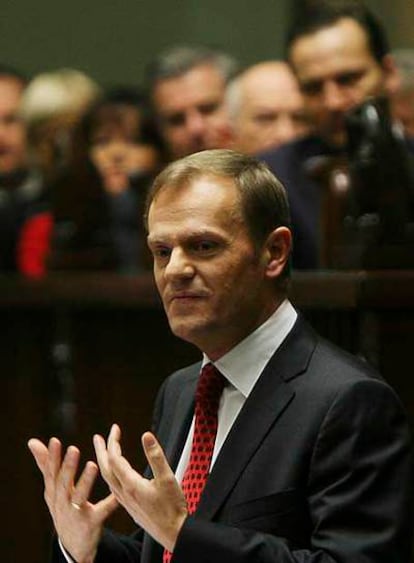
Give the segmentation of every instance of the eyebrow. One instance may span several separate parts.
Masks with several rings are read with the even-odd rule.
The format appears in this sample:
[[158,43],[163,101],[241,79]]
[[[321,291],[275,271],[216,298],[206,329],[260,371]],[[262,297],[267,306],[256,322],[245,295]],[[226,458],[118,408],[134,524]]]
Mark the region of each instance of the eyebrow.
[[[207,229],[196,229],[186,232],[184,238],[187,239],[196,238],[206,236],[215,236],[213,237],[221,236],[221,233],[215,230]],[[160,243],[164,243],[166,239],[168,239],[170,235],[161,233],[153,235],[149,234],[147,237],[147,241],[153,244]]]

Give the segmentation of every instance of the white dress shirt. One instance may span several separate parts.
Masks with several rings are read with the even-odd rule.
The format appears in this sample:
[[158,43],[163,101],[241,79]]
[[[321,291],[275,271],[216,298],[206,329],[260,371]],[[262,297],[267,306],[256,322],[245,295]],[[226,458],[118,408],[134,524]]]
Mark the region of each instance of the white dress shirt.
[[[268,362],[291,330],[297,318],[297,313],[289,301],[285,300],[266,321],[231,350],[215,362],[211,362],[230,383],[224,387],[218,410],[218,425],[216,439],[210,469],[213,465],[222,446],[236,418],[257,381]],[[189,460],[194,429],[194,417],[189,433],[175,473],[177,480],[181,482]],[[203,360],[203,366],[210,361],[205,354]]]
[[[220,359],[213,363],[216,367],[229,382],[224,389],[220,401],[218,413],[218,427],[210,470],[226,438],[241,409],[268,362],[291,330],[297,318],[297,313],[289,301],[285,299],[274,313],[260,326]],[[181,483],[190,456],[194,427],[194,417],[175,474],[177,479]],[[68,563],[74,563],[64,548],[59,540],[60,547]],[[203,359],[203,365],[211,361],[204,354]]]

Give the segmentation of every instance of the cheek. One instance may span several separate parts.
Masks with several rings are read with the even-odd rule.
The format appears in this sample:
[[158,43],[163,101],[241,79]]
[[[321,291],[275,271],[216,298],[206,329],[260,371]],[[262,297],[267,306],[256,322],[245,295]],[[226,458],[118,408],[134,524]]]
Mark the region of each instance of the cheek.
[[24,130],[20,126],[16,126],[16,128],[12,133],[10,136],[13,145],[22,150],[25,148],[26,142],[26,135]]
[[247,260],[242,263],[236,263],[233,268],[229,268],[224,272],[222,272],[215,277],[215,282],[219,297],[219,307],[230,308],[232,303],[234,307],[241,307],[253,294],[259,283],[259,274],[256,263]]
[[171,127],[166,127],[164,131],[164,135],[167,141],[175,141],[175,142],[181,138],[183,134],[183,128],[181,127],[177,127],[169,128]]
[[305,106],[308,114],[312,120],[318,119],[319,116],[324,114],[325,110],[324,106],[322,102],[322,101],[317,98],[307,98],[309,97],[305,98]]
[[381,94],[384,90],[384,86],[383,79],[381,74],[375,70],[373,70],[367,74],[360,84],[358,89],[358,93],[362,101],[367,96]]

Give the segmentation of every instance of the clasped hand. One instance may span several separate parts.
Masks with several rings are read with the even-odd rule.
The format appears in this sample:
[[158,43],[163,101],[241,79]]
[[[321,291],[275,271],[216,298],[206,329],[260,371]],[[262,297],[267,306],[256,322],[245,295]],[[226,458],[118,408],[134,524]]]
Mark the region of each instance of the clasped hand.
[[62,447],[59,440],[52,438],[47,446],[37,439],[31,439],[28,445],[43,476],[45,488],[44,497],[52,517],[56,531],[64,547],[74,559],[80,563],[88,563],[93,562],[103,528],[104,522],[119,504],[123,506],[139,526],[144,528],[151,536],[168,550],[173,551],[178,534],[187,515],[187,510],[185,498],[157,440],[149,431],[142,436],[143,448],[154,477],[150,480],[145,478],[133,469],[122,453],[120,443],[121,431],[117,425],[113,425],[106,444],[102,436],[94,435],[94,444],[99,468],[111,491],[110,495],[94,504],[88,500],[98,473],[98,467],[94,462],[88,461],[78,480],[75,482],[80,456],[79,450],[72,445],[68,448],[62,461]]

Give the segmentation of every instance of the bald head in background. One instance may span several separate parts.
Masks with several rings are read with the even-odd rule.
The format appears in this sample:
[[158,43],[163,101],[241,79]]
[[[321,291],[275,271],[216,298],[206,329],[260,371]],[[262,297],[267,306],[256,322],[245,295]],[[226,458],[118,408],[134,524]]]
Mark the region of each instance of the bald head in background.
[[251,66],[231,82],[228,88],[226,97],[233,128],[234,140],[234,145],[237,150],[249,154],[253,154],[284,143],[309,132],[309,124],[304,110],[302,96],[299,90],[296,79],[287,63],[280,61],[266,61]]

